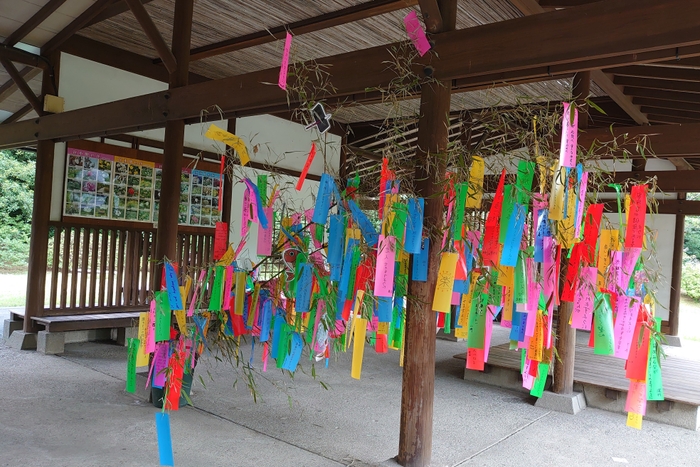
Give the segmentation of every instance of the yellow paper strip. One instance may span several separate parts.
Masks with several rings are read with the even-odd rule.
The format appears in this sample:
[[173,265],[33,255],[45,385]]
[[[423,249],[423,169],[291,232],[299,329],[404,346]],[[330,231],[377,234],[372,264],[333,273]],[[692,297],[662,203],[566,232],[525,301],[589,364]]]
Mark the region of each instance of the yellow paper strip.
[[367,325],[368,320],[361,318],[356,318],[357,323],[354,330],[354,341],[352,362],[351,377],[359,380],[361,376],[364,349]]
[[480,157],[474,156],[472,160],[472,164],[470,168],[468,186],[467,200],[465,206],[467,208],[480,208],[482,203],[483,193],[483,184],[485,168],[484,160]]
[[205,133],[205,137],[222,142],[231,147],[237,152],[241,162],[241,165],[246,166],[250,161],[250,159],[245,144],[241,138],[212,124]]
[[[234,312],[236,315],[243,316],[244,312],[245,294],[246,272],[235,272],[235,303]],[[226,291],[229,293],[231,291]]]
[[598,255],[598,269],[597,284],[598,290],[606,289],[606,272],[610,264],[611,260],[610,252],[612,249],[613,238],[618,239],[617,231],[605,229],[601,231]]
[[468,322],[472,299],[473,292],[476,286],[476,283],[479,277],[479,273],[471,273],[471,280],[468,294],[463,294],[461,303],[460,308],[460,314],[458,324],[464,328],[468,328]]
[[566,168],[560,167],[554,174],[552,186],[552,191],[550,199],[550,204],[549,219],[554,221],[559,220],[563,220],[564,206],[564,198],[566,187],[565,188],[566,178]]
[[643,417],[641,414],[637,414],[629,411],[627,421],[627,426],[630,427],[640,430],[642,429],[642,425]]
[[149,356],[146,352],[146,347],[147,333],[149,322],[149,312],[143,312],[139,314],[138,336],[139,342],[139,348],[137,352],[136,367],[148,366],[149,362]]
[[188,335],[186,320],[186,312],[183,308],[183,310],[175,310],[173,311],[176,317],[177,322],[181,333],[184,335]]
[[235,252],[232,246],[232,245],[229,244],[229,246],[227,250],[224,254],[216,264],[220,266],[229,266],[235,258]]
[[441,260],[432,307],[434,311],[445,313],[449,313],[450,311],[452,296],[456,266],[459,256],[457,253],[447,252],[442,254]]

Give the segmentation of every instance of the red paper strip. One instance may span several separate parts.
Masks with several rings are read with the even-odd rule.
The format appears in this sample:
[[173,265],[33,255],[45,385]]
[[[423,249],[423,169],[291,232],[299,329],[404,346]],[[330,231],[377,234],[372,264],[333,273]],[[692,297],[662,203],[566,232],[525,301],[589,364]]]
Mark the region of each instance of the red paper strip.
[[583,239],[584,246],[582,254],[582,258],[586,266],[596,266],[596,259],[595,255],[596,251],[596,245],[598,240],[604,205],[602,204],[591,204],[588,208],[585,218],[584,236]]
[[315,156],[316,152],[316,147],[314,142],[312,142],[312,146],[296,186],[296,191],[300,191],[302,187],[308,172]]
[[168,391],[166,401],[166,410],[178,410],[184,369],[184,354],[179,352],[172,354],[169,364],[171,371],[167,384]]
[[[626,377],[631,380],[646,381],[648,364],[648,359],[650,335],[649,328],[644,326],[642,321],[643,313],[640,313],[632,338],[632,344],[626,366]],[[640,332],[643,332],[641,345],[638,345]]]
[[225,222],[216,222],[215,233],[214,245],[213,258],[216,261],[223,257],[228,248],[228,224]]

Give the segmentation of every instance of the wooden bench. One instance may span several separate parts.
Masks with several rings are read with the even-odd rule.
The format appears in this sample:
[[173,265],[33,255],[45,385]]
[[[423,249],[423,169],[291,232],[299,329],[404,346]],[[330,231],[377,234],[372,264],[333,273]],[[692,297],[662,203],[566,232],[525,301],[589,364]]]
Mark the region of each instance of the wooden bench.
[[88,330],[104,328],[124,328],[137,326],[140,312],[138,311],[125,312],[94,314],[31,317],[31,319],[44,327],[46,332],[59,332]]

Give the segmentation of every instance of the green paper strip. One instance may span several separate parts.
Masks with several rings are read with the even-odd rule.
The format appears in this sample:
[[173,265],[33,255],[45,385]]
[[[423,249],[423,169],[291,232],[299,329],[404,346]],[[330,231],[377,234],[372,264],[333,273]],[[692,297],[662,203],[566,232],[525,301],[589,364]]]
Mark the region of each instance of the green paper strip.
[[517,203],[527,207],[529,203],[535,171],[535,164],[532,162],[521,160],[518,164],[518,170],[516,182],[517,192]]
[[515,270],[514,285],[514,303],[523,304],[527,303],[527,285],[526,262],[524,259],[522,250],[520,251],[518,257]]
[[463,182],[456,185],[456,201],[453,225],[454,239],[458,241],[462,239],[462,231],[464,220],[466,203],[468,192],[468,182]]
[[257,185],[260,195],[263,206],[267,206],[267,184],[268,178],[267,180],[267,175],[258,175],[257,180]]
[[[397,245],[403,245],[408,212],[408,208],[406,204],[400,203],[394,203],[393,206],[394,218],[391,227],[391,235],[396,237]],[[396,247],[397,258],[401,249]]]
[[545,363],[538,363],[538,375],[533,385],[533,387],[530,393],[531,395],[539,398],[542,397],[547,378],[549,371],[549,364]]
[[515,206],[514,188],[512,184],[508,184],[504,186],[504,192],[502,208],[500,222],[499,241],[500,245],[504,243],[510,219],[513,213]]
[[[647,380],[647,400],[654,401],[659,401],[664,400],[664,392],[660,364],[657,351],[657,341],[653,339],[650,339],[650,343],[648,363]],[[655,318],[655,328],[657,332],[661,332],[661,318]]]
[[171,316],[172,314],[169,303],[167,291],[156,291],[154,294],[156,301],[156,315],[155,338],[156,342],[168,341],[170,337]]
[[595,296],[595,310],[594,314],[595,318],[594,323],[595,330],[594,341],[594,354],[599,355],[614,355],[613,320],[611,307],[608,294],[598,292]]
[[491,305],[500,306],[502,302],[502,297],[503,287],[497,284],[499,275],[497,269],[493,268],[491,271],[489,279],[489,285],[488,304]]
[[210,311],[220,311],[222,303],[222,291],[224,275],[225,270],[224,266],[216,266],[210,301],[208,309]]
[[[485,344],[486,307],[488,299],[488,294],[480,293],[473,298],[468,322],[469,324],[467,343],[467,348],[483,349]],[[480,300],[476,298],[480,296]]]
[[129,338],[128,341],[128,357],[127,364],[126,387],[126,392],[131,393],[135,393],[136,389],[136,365],[137,355],[140,344],[139,339]]

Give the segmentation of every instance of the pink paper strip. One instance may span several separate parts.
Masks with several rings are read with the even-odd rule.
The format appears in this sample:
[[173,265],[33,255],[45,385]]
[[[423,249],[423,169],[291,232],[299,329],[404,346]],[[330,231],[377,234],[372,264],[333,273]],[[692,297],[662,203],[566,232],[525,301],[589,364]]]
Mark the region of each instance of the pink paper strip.
[[523,387],[531,391],[536,378],[530,375],[530,369],[532,361],[526,358],[524,364],[522,373],[523,383]]
[[577,144],[578,122],[578,109],[574,109],[574,120],[572,125],[571,119],[570,104],[565,102],[563,104],[564,108],[562,126],[562,133],[560,153],[560,166],[565,167],[572,168],[576,166],[576,152]]
[[552,338],[553,328],[553,318],[552,320],[553,312],[549,312],[549,314],[543,316],[544,334],[543,338],[544,344],[544,349],[550,349],[553,342]]
[[591,330],[594,307],[594,300],[596,288],[597,274],[597,268],[593,267],[582,268],[579,284],[575,292],[571,326],[575,329]]
[[262,228],[262,225],[258,224],[258,231],[257,254],[260,256],[270,256],[272,251],[272,241],[273,221],[272,223],[273,215],[273,207],[264,208],[265,214],[268,220],[268,228],[266,229]]
[[421,57],[425,55],[431,47],[424,30],[422,28],[419,20],[418,19],[416,11],[412,11],[403,19],[408,36],[419,53]]
[[610,252],[611,260],[608,271],[608,281],[607,285],[609,289],[615,289],[615,287],[619,288],[623,293],[627,288],[627,284],[623,285],[622,276],[622,260],[623,252],[614,250]]
[[622,264],[621,268],[620,285],[621,289],[626,291],[629,284],[630,277],[634,271],[635,266],[641,254],[642,248],[626,248],[622,256]]
[[492,336],[493,326],[493,320],[498,311],[498,307],[494,305],[488,305],[487,308],[486,320],[484,342],[484,363],[488,362],[488,359]]
[[[551,311],[555,302],[555,297],[557,293],[558,283],[556,260],[556,248],[553,237],[543,237],[543,288],[545,300],[545,303],[549,303],[549,307],[548,311]],[[527,261],[533,261],[529,257]],[[528,279],[534,277],[529,275]]]
[[527,318],[525,336],[532,337],[536,326],[536,321],[538,309],[538,302],[541,289],[541,285],[532,280],[528,285],[528,293]]
[[638,297],[631,297],[621,294],[617,296],[616,305],[616,316],[614,328],[614,347],[615,349],[614,356],[626,360],[629,356],[630,351],[634,336],[634,332],[637,321],[640,301]]
[[188,310],[187,317],[192,317],[193,316],[199,290],[204,280],[206,272],[204,269],[200,273],[199,279],[196,284],[192,299]]
[[149,319],[147,334],[146,345],[146,353],[149,354],[155,352],[155,321],[156,305],[156,301],[152,300],[150,304]]
[[233,282],[234,270],[233,266],[226,266],[226,272],[224,292],[223,310],[230,310],[231,306],[231,293]]
[[288,30],[286,34],[284,49],[280,69],[279,77],[278,81],[278,85],[281,89],[286,90],[287,88],[287,78],[289,61],[290,49],[291,49],[292,37],[291,33]]
[[379,238],[374,289],[374,295],[378,297],[392,297],[394,286],[395,258],[395,237],[391,236],[386,237],[380,234]]
[[461,303],[461,294],[458,292],[453,292],[452,295],[451,301],[451,305],[460,305]]
[[243,198],[242,207],[241,224],[240,235],[241,233],[241,238],[245,238],[247,236],[249,229],[249,223],[251,220],[251,196],[250,189],[246,187]]
[[645,382],[640,382],[631,380],[625,406],[625,411],[640,414],[644,416],[646,413],[647,394]]
[[471,246],[471,250],[472,256],[476,259],[478,259],[479,253],[479,246],[481,238],[481,231],[473,231],[469,230],[471,231],[467,231],[466,236]]

